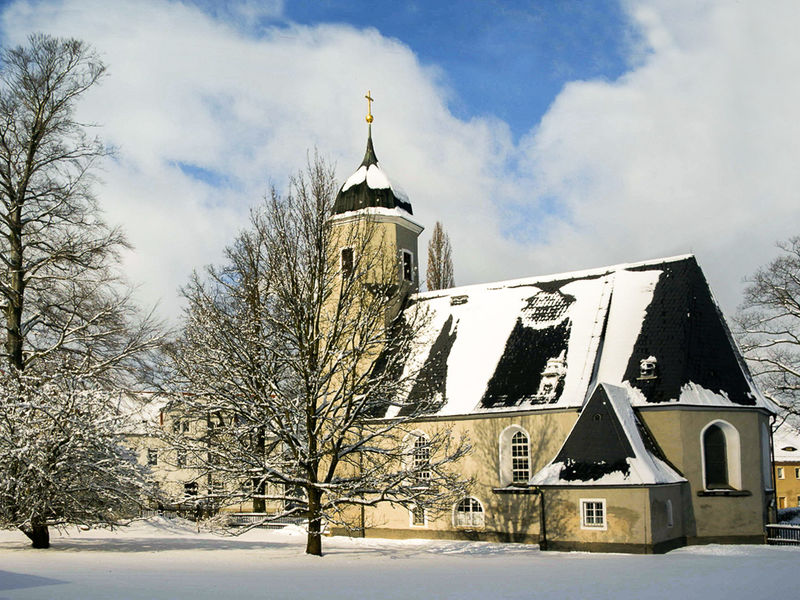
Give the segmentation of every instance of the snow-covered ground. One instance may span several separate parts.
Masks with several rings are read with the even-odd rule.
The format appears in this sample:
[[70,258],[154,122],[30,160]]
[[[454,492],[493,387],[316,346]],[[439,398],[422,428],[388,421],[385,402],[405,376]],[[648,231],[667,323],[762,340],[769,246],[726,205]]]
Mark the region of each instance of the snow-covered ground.
[[187,523],[151,520],[117,531],[72,532],[54,536],[52,550],[32,550],[21,533],[0,530],[0,599],[129,599],[318,598],[323,600],[449,598],[461,600],[502,598],[619,599],[671,598],[690,599],[797,598],[796,572],[800,559],[800,547],[714,546],[683,548],[665,555],[645,556],[542,552],[531,546],[466,542],[365,540],[336,537],[324,539],[325,557],[304,556],[304,537],[301,531],[252,531],[235,538],[197,532]]

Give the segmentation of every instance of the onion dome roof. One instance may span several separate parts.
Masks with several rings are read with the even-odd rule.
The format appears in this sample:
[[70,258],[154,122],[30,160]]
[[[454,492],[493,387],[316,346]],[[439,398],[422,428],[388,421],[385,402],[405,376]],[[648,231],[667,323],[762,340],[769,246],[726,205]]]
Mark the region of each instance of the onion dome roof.
[[337,195],[334,206],[333,213],[340,214],[365,208],[381,207],[390,209],[399,208],[413,215],[411,204],[405,192],[396,184],[392,184],[384,171],[379,165],[374,149],[371,133],[370,123],[366,150],[363,161],[359,167],[344,183]]

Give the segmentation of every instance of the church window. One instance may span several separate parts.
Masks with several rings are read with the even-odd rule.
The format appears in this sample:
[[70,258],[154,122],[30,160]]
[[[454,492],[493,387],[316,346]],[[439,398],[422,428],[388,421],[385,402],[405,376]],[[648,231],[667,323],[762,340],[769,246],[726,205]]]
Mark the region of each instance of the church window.
[[349,277],[352,276],[354,269],[354,257],[353,248],[348,247],[343,249],[342,247],[340,256],[341,264],[340,263],[342,275],[345,277]]
[[673,504],[671,500],[667,498],[666,503],[666,519],[667,527],[672,528],[674,524]]
[[414,444],[412,456],[412,466],[414,473],[415,480],[418,485],[428,485],[431,477],[430,464],[430,443],[427,437],[423,435],[417,435]]
[[718,420],[707,425],[703,430],[701,436],[702,461],[703,465],[704,485],[706,490],[713,490],[740,489],[741,483],[740,449],[739,434],[735,427],[724,421]]
[[511,442],[512,470],[512,483],[526,483],[530,477],[529,460],[529,441],[527,435],[521,431],[517,431],[513,436]]
[[603,530],[607,529],[606,514],[606,499],[580,499],[581,515],[581,528],[586,529],[598,529]]
[[524,484],[530,479],[530,439],[528,433],[521,427],[517,425],[511,425],[501,432],[499,438],[499,477],[501,485]]
[[777,467],[777,478],[780,479],[784,479],[785,477],[784,468],[782,467]]
[[454,526],[461,528],[482,528],[485,524],[484,510],[480,502],[476,499],[472,497],[465,497],[458,502],[455,508],[454,517]]
[[[715,488],[725,488],[729,487],[728,483],[727,468],[727,459],[725,435],[722,429],[716,425],[711,425],[706,431],[703,440],[705,455],[705,465],[706,487],[710,489]],[[779,469],[778,477],[783,478],[782,469]]]
[[404,250],[402,252],[402,275],[404,281],[413,282],[413,255],[410,251]]
[[147,452],[147,465],[154,466],[158,464],[158,449],[154,448],[150,448]]

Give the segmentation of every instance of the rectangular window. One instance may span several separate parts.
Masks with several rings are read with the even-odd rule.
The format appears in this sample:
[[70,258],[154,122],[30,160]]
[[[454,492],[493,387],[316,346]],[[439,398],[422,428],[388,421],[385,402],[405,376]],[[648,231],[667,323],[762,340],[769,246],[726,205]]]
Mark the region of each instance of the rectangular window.
[[778,509],[782,509],[786,508],[786,497],[778,497]]
[[425,511],[423,507],[415,505],[411,511],[411,525],[413,526],[422,527],[426,526]]
[[150,448],[147,452],[147,464],[150,466],[156,466],[158,463],[158,449],[154,448]]
[[422,486],[427,486],[430,482],[431,476],[431,472],[429,468],[430,464],[430,444],[426,437],[420,436],[415,439],[413,454],[413,467],[417,485]]
[[198,493],[198,484],[195,482],[192,482],[184,484],[184,499],[190,499],[196,497]]
[[414,281],[413,280],[413,254],[407,250],[403,250],[403,259],[402,270],[403,280],[410,282]]
[[605,499],[580,499],[581,513],[581,528],[586,529],[596,529],[603,530],[607,529],[606,516],[606,503]]
[[795,477],[796,479],[800,479],[800,467],[795,467],[794,472],[795,470]]
[[341,271],[344,277],[349,277],[353,274],[354,266],[354,256],[352,248],[342,248],[340,253],[341,267]]
[[784,468],[782,467],[777,467],[777,478],[780,479],[784,479]]
[[176,464],[178,468],[182,468],[186,467],[187,460],[186,459],[186,450],[176,450]]

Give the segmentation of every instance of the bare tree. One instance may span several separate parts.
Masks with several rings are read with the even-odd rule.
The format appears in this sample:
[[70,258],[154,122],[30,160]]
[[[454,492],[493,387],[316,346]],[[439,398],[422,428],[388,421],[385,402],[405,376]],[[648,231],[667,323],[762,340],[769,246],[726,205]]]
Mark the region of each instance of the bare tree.
[[447,289],[455,286],[451,246],[448,234],[445,231],[441,223],[437,221],[434,227],[428,246],[427,279],[427,289],[432,290]]
[[781,254],[768,265],[758,270],[749,280],[743,304],[736,320],[739,331],[739,340],[744,354],[765,395],[788,412],[800,416],[800,237],[794,237],[778,244]]
[[[17,411],[15,405],[41,403],[44,397],[34,389],[39,384],[79,380],[96,391],[100,387],[131,386],[135,374],[160,339],[159,326],[149,315],[142,315],[132,302],[130,289],[123,282],[119,267],[120,252],[128,246],[122,232],[105,224],[92,191],[92,169],[108,152],[101,142],[87,134],[87,126],[74,119],[75,102],[104,76],[105,66],[85,43],[36,34],[29,37],[28,45],[2,50],[0,77],[0,261],[0,297],[4,319],[2,354],[9,377],[26,377],[27,384],[18,386],[18,402],[0,402],[0,436],[14,441],[22,431],[35,436],[46,417],[50,419],[53,460],[59,460],[61,450],[70,445],[75,430],[65,424],[81,415],[69,386],[57,383],[48,408],[34,406],[34,412]],[[60,471],[50,472],[52,486],[30,486],[48,497],[32,503],[21,496],[8,497],[46,511],[21,519],[29,507],[18,504],[3,512],[2,522],[21,527],[37,547],[49,546],[47,525],[59,523],[79,513],[65,509],[59,514],[55,498],[66,483],[58,479]],[[19,478],[32,473],[25,470],[24,456],[19,454],[18,470],[0,471],[0,479],[16,471]],[[25,480],[13,484],[25,487]]]
[[[411,318],[398,310],[408,300],[409,286],[399,281],[399,266],[394,252],[386,252],[380,230],[368,220],[344,232],[330,224],[336,187],[331,168],[316,158],[306,171],[291,179],[290,194],[281,197],[275,190],[252,214],[250,226],[227,251],[227,265],[194,275],[184,294],[189,303],[181,338],[171,350],[176,382],[187,392],[171,409],[206,424],[193,435],[173,437],[173,443],[197,459],[202,472],[221,484],[213,496],[220,501],[254,499],[261,509],[272,506],[275,518],[291,515],[308,517],[307,553],[321,555],[321,523],[359,527],[362,508],[388,502],[406,506],[419,505],[433,511],[449,504],[465,485],[451,465],[468,450],[468,445],[445,428],[426,429],[426,437],[416,433],[414,421],[430,404],[404,405],[412,377],[404,362],[412,349],[423,311]],[[382,419],[392,404],[404,407],[394,419]],[[351,248],[347,265],[340,264],[340,247]]]

